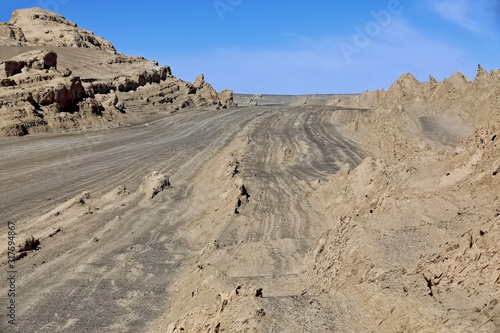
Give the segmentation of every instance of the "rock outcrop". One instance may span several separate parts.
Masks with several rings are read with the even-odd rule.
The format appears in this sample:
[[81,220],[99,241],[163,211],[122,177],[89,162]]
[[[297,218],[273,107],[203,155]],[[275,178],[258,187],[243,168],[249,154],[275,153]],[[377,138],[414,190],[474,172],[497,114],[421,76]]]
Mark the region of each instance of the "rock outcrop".
[[61,72],[57,71],[57,54],[52,51],[32,51],[16,57],[1,64],[5,70],[4,75],[9,77],[3,79],[2,83],[9,81],[8,87],[0,90],[1,101],[0,106],[0,135],[23,135],[33,132],[77,128],[79,123],[83,126],[103,125],[114,118],[114,114],[121,113],[115,108],[107,108],[110,118],[103,117],[103,111],[107,109],[95,99],[91,91],[86,90],[80,77],[68,76]]
[[102,77],[98,79],[81,78],[73,75],[70,69],[64,68],[60,72],[57,68],[57,54],[53,51],[36,50],[22,54],[0,64],[3,71],[0,75],[0,112],[0,136],[23,135],[35,132],[55,131],[88,128],[96,128],[120,126],[130,117],[144,112],[145,106],[154,106],[157,112],[171,112],[194,107],[206,107],[216,109],[232,106],[232,91],[225,90],[218,94],[204,79],[194,84],[175,78],[168,66],[158,66],[156,62],[133,57],[127,61],[125,55],[105,60],[108,67],[117,67],[118,74],[129,61],[128,73],[112,77]]
[[0,45],[17,45],[17,43],[26,43],[27,41],[21,28],[9,23],[5,23],[1,22],[0,25]]
[[[0,43],[6,40],[12,45],[18,41],[25,43],[22,47],[14,46],[4,50],[16,56],[0,61],[0,136],[21,135],[37,132],[75,130],[121,126],[131,119],[138,122],[142,117],[197,107],[216,109],[226,108],[233,105],[233,91],[227,90],[217,93],[201,74],[193,83],[181,80],[173,76],[170,68],[138,56],[128,56],[115,52],[112,44],[59,15],[40,8],[15,10],[10,21],[0,26]],[[65,66],[58,67],[60,60]],[[74,58],[78,58],[80,63],[76,63]]]
[[16,74],[21,73],[23,68],[30,68],[42,70],[45,69],[49,69],[52,67],[57,68],[57,54],[52,51],[47,51],[39,50],[22,54],[2,63],[3,68],[6,76],[9,77]]
[[41,8],[37,7],[28,9],[21,9],[14,11],[9,22],[0,27],[0,36],[6,45],[16,45],[17,42],[27,43],[29,45],[48,45],[62,47],[83,47],[115,53],[115,49],[113,45],[103,38],[86,29],[79,28],[76,23],[66,20],[63,16]]

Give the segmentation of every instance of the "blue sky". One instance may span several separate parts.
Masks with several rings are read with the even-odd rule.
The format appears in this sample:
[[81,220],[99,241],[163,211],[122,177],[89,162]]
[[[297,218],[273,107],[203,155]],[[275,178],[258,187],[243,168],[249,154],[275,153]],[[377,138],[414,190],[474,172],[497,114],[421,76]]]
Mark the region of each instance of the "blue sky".
[[354,93],[366,90],[385,89],[403,73],[412,72],[420,81],[426,81],[430,73],[440,80],[459,70],[473,80],[478,63],[489,69],[500,69],[500,0],[432,0],[306,1],[232,0],[152,1],[37,0],[33,1],[11,0],[0,3],[0,21],[9,21],[11,10],[38,6],[56,11],[80,26],[106,38],[121,52],[128,55],[141,55],[172,67],[173,75],[192,82],[200,72],[218,90],[226,88],[242,93],[268,93],[291,94],[322,93]]

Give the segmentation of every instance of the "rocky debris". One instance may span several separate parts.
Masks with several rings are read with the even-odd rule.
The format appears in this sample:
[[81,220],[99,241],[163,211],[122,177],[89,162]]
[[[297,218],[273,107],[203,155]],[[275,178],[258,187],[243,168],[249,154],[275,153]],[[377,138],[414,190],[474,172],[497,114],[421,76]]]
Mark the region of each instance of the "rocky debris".
[[36,8],[20,9],[13,12],[10,20],[0,31],[0,36],[8,41],[3,45],[13,45],[13,43],[18,41],[32,45],[51,45],[61,47],[82,47],[105,51],[113,53],[116,52],[114,46],[103,38],[95,35],[93,32],[78,27],[76,23],[66,20],[63,16],[41,8],[37,7]]
[[230,164],[229,166],[233,166],[233,164],[235,165],[234,166],[233,171],[232,169],[231,174],[233,178],[238,174],[241,172],[238,169],[240,165],[239,161],[236,160],[235,162]]
[[17,85],[15,84],[17,83],[13,80],[8,78],[5,78],[0,80],[0,86],[5,87],[9,87]]
[[39,247],[40,243],[41,244],[40,240],[35,238],[32,236],[25,239],[25,242],[23,246],[19,245],[18,253],[15,257],[15,260],[19,260],[27,256],[29,252],[41,249]]
[[20,252],[27,252],[39,249],[40,241],[39,239],[35,239],[32,235],[31,237],[26,239],[24,245],[17,251]]
[[70,210],[74,209],[75,207],[86,206],[88,201],[91,197],[90,192],[85,191],[80,194],[56,207],[44,215],[39,218],[42,220],[49,218],[55,217],[64,214]]
[[[198,80],[197,85],[178,79],[168,74],[166,78],[157,85],[153,84],[146,84],[137,88],[137,94],[143,98],[137,98],[134,96],[128,96],[127,102],[132,105],[136,106],[145,105],[161,105],[163,109],[173,111],[189,108],[204,107],[216,109],[221,109],[233,106],[233,92],[229,90],[224,90],[219,93],[216,92],[211,85],[204,81],[202,83]],[[113,90],[114,85],[108,82],[105,86]],[[119,86],[117,91],[121,91]]]
[[258,106],[258,104],[254,99],[250,98],[247,97],[244,102],[243,105],[246,106]]
[[63,77],[68,77],[72,75],[72,71],[68,68],[66,67],[62,69],[61,68],[60,72]]
[[[456,240],[449,242],[444,248],[442,252],[433,255],[429,258],[425,258],[417,268],[416,273],[422,273],[432,286],[431,292],[443,294],[451,289],[465,289],[470,295],[477,294],[476,286],[480,285],[489,290],[498,292],[500,288],[496,284],[500,283],[500,272],[498,265],[500,262],[500,251],[496,245],[500,237],[500,231],[498,227],[500,220],[498,217],[469,231]],[[496,311],[500,314],[500,307]],[[500,316],[497,320],[500,324]],[[476,273],[480,270],[480,274]]]
[[163,191],[171,186],[168,176],[155,171],[145,177],[142,183],[139,188],[142,192],[146,194],[147,197],[151,199],[155,197],[159,193]]
[[[266,318],[266,307],[272,307],[270,302],[263,298],[262,292],[262,288],[255,287],[248,285],[238,285],[237,287],[221,292],[215,292],[214,286],[220,283],[208,283],[208,278],[204,283],[200,283],[197,287],[185,301],[191,299],[201,300],[207,304],[202,308],[186,308],[181,317],[173,322],[167,323],[165,332],[177,332],[194,331],[198,332],[247,331],[261,331],[262,327],[269,325]],[[227,279],[228,278],[210,265],[205,268],[209,273],[213,274],[212,279],[216,277],[218,281]],[[196,275],[206,276],[205,269],[199,270]]]
[[49,237],[53,237],[59,233],[62,232],[62,229],[58,228],[56,230],[49,234]]
[[192,85],[188,85],[189,93],[187,94],[193,94],[192,102],[197,106],[207,106],[212,105],[218,109],[222,108],[226,108],[233,105],[233,95],[232,91],[228,90],[224,90],[219,93],[218,94],[209,83],[204,80],[204,75],[200,74],[195,80]]
[[[141,56],[126,56],[122,54],[117,54],[107,58],[104,62],[109,65],[114,64],[134,64],[138,63],[140,64],[146,61],[148,61],[147,59]],[[154,66],[158,66],[158,62],[154,61],[150,61]],[[171,71],[169,74],[171,75]]]

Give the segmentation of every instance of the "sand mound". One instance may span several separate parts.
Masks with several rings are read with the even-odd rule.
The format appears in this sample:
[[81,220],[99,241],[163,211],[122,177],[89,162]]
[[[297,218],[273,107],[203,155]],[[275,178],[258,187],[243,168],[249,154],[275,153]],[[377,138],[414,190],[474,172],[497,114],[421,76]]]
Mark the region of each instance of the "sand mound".
[[[475,331],[494,332],[500,321],[500,308],[496,300],[500,295],[500,256],[496,244],[500,243],[498,207],[500,188],[497,169],[499,162],[497,134],[500,128],[500,120],[497,106],[500,80],[479,66],[476,78],[472,82],[458,72],[441,82],[419,83],[411,74],[405,74],[392,85],[388,91],[368,92],[350,99],[349,104],[373,108],[370,117],[357,118],[355,137],[366,145],[378,160],[368,159],[354,169],[344,168],[330,179],[317,194],[316,201],[334,195],[325,205],[337,221],[332,229],[324,233],[305,261],[303,280],[310,285],[309,291],[318,298],[327,293],[335,297],[344,297],[352,318],[360,317],[356,324],[357,330],[378,332],[397,331]],[[460,140],[443,144],[440,139],[452,118],[466,135]],[[430,124],[422,123],[423,115]],[[472,125],[472,131],[465,124]]]
[[[388,91],[380,90],[369,92],[365,92],[359,95],[342,97],[335,105],[344,106],[366,107],[375,110],[385,110],[389,112],[405,109],[428,115],[435,115],[458,116],[475,126],[484,123],[485,118],[477,119],[480,116],[492,114],[494,106],[493,102],[500,91],[500,83],[498,71],[493,70],[489,73],[479,64],[475,80],[471,81],[460,72],[456,72],[450,77],[438,82],[431,75],[429,82],[419,82],[409,73],[403,75],[391,85]],[[486,110],[476,113],[470,112],[471,109],[486,108]]]
[[168,175],[162,174],[158,173],[160,172],[153,172],[146,176],[143,181],[139,188],[139,190],[143,192],[148,198],[154,198],[158,193],[163,191],[171,186]]
[[404,99],[411,98],[416,96],[420,90],[420,82],[410,73],[404,74],[397,80],[392,84],[387,93],[387,99]]

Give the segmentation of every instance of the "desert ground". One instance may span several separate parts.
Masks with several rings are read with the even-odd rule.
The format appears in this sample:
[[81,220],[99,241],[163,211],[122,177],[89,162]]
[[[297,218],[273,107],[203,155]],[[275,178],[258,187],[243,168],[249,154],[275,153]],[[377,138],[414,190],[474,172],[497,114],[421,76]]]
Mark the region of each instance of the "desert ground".
[[[0,268],[4,276],[9,270],[7,239],[9,222],[15,223],[16,247],[32,236],[40,243],[28,251],[16,252],[16,326],[2,318],[0,332],[486,332],[500,331],[500,153],[500,71],[479,68],[473,81],[458,73],[442,81],[419,82],[410,74],[403,74],[388,90],[349,95],[243,95],[216,91],[200,76],[192,83],[176,79],[168,69],[148,60],[117,54],[112,45],[91,38],[56,14],[36,9],[14,14],[0,47],[0,60],[23,68],[1,77],[0,132]],[[76,35],[60,45],[49,39],[42,45],[25,28],[24,47],[11,45],[35,14],[37,24],[49,24],[56,35],[62,25]],[[58,67],[44,68],[55,52]],[[57,97],[62,90],[71,101],[67,105]],[[9,300],[3,291],[0,300],[5,310]]]

